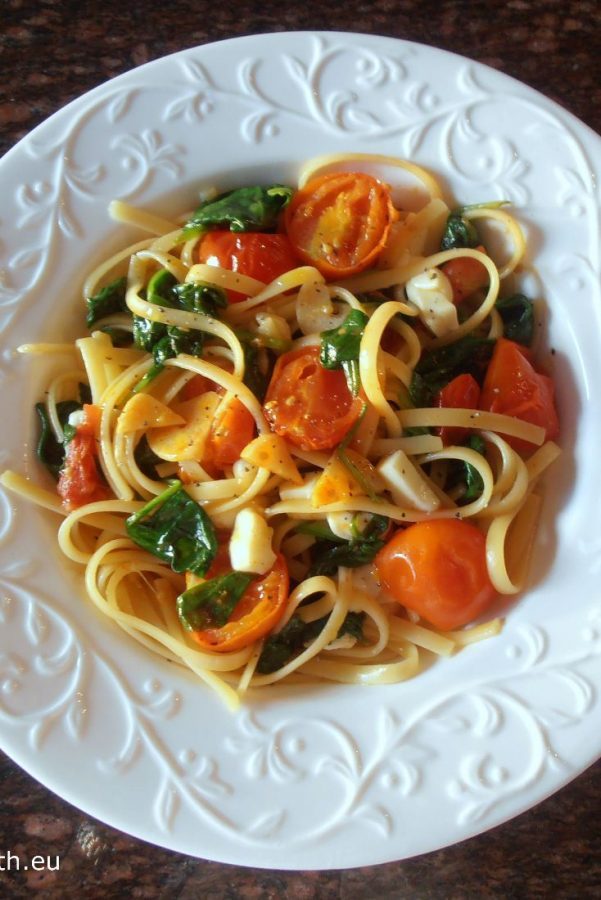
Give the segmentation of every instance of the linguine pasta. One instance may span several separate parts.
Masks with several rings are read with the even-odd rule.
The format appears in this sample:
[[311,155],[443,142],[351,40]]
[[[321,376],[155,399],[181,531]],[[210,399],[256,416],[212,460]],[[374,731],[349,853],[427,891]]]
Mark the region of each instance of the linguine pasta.
[[[198,252],[206,234],[116,201],[110,207],[114,219],[138,227],[144,238],[103,262],[85,281],[84,298],[93,298],[121,278],[123,306],[100,316],[74,345],[27,344],[19,349],[27,354],[65,353],[66,369],[49,384],[41,413],[55,447],[67,447],[57,494],[9,471],[0,476],[5,486],[62,517],[57,538],[63,554],[84,568],[86,596],[139,643],[168,660],[188,667],[234,708],[247,690],[282,682],[324,681],[351,684],[391,684],[416,676],[426,653],[447,656],[471,642],[499,633],[499,618],[447,630],[435,626],[383,588],[375,559],[392,535],[414,523],[445,519],[469,522],[483,534],[487,575],[497,593],[511,596],[523,589],[541,502],[540,477],[560,452],[544,424],[482,407],[439,404],[439,386],[424,404],[416,403],[416,385],[435,380],[423,361],[475,339],[490,354],[509,329],[498,300],[506,296],[526,249],[519,223],[498,203],[465,209],[459,218],[476,227],[488,218],[503,230],[509,250],[498,266],[482,245],[440,248],[452,212],[432,174],[409,162],[356,154],[310,160],[301,170],[298,187],[304,190],[325,173],[395,165],[418,181],[429,197],[415,213],[396,209],[376,260],[366,268],[334,278],[304,257],[269,281],[201,260]],[[333,443],[301,440],[279,427],[286,360],[323,360],[324,340],[338,352],[353,327],[356,354],[332,367],[348,386],[343,414],[352,418]],[[239,571],[237,558],[255,566],[233,591],[257,584],[254,603],[269,603],[272,590],[282,590],[269,630],[251,627],[245,640],[213,647],[197,637],[245,621],[235,602],[225,624],[221,608],[196,629],[198,586]],[[136,537],[138,528],[181,493],[201,512],[216,542],[193,571],[174,565]],[[457,309],[438,292],[432,306],[422,278],[445,279],[445,266],[458,260],[474,260],[484,273],[482,282]],[[68,446],[87,429],[93,438],[88,450],[99,473],[96,491],[77,501],[64,469],[74,465]],[[245,424],[233,454],[214,451],[222,437],[217,426],[235,419]],[[274,566],[284,566],[287,586],[265,587]],[[147,336],[159,333],[172,349],[159,357]],[[87,403],[64,419],[65,404],[81,395],[84,385]],[[196,288],[222,303],[187,303]],[[324,399],[323,419],[337,419],[336,399]],[[253,546],[258,562],[251,560],[243,539]]]

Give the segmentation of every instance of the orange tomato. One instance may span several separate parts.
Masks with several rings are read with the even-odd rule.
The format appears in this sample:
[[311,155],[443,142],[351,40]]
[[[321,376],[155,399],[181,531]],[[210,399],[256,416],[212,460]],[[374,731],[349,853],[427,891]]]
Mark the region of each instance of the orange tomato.
[[[502,338],[497,341],[485,378],[480,399],[480,409],[505,414],[545,428],[547,441],[555,439],[559,433],[559,423],[554,398],[554,384],[550,378],[536,371],[526,355],[527,351],[515,342]],[[507,442],[518,451],[525,452],[532,450],[534,445],[517,438],[506,437]]]
[[226,624],[220,627],[191,632],[191,635],[203,649],[221,652],[227,652],[242,649],[267,635],[276,625],[283,615],[289,591],[289,577],[287,565],[283,556],[279,554],[273,567],[263,576],[252,582],[242,596]]
[[208,391],[214,391],[221,394],[224,394],[224,388],[208,378],[200,374],[196,374],[185,384],[181,391],[179,396],[181,400],[188,400],[198,396]]
[[[451,283],[453,290],[453,302],[458,305],[477,290],[487,285],[489,281],[488,271],[482,263],[471,257],[456,257],[440,267]],[[484,246],[477,246],[476,250],[486,253]]]
[[86,404],[83,408],[85,416],[84,420],[78,426],[75,434],[66,447],[65,460],[59,476],[57,490],[66,509],[71,510],[88,503],[106,499],[111,496],[110,490],[101,477],[97,463],[97,446],[96,439],[100,418],[100,410],[97,406]]
[[233,398],[224,411],[219,413],[212,425],[202,462],[221,469],[231,465],[238,460],[243,449],[254,438],[255,424],[253,416],[239,399]]
[[490,606],[496,595],[487,570],[484,534],[472,524],[460,519],[438,519],[414,524],[403,530],[399,530],[376,556],[375,563],[382,586],[400,603],[417,614],[438,629],[451,630],[467,624],[478,617]]
[[327,370],[319,362],[320,347],[310,346],[288,352],[278,358],[266,396],[264,406],[264,413],[273,431],[303,450],[322,450],[337,446],[358,418],[363,408],[363,400],[351,394],[343,370]]
[[[452,379],[439,393],[437,399],[437,406],[444,408],[455,408],[478,409],[480,394],[480,387],[472,375],[468,374],[461,374]],[[459,427],[443,426],[438,429],[438,433],[445,445],[462,443],[469,430]]]
[[295,193],[285,212],[285,226],[294,250],[301,259],[314,266],[327,278],[341,278],[360,272],[374,263],[386,243],[391,225],[398,217],[387,186],[369,175],[358,173],[334,173],[316,177]]
[[[223,230],[215,230],[205,234],[199,246],[198,255],[199,262],[221,267],[256,279],[267,283],[299,265],[299,260],[285,234],[250,232],[237,233]],[[246,299],[244,294],[228,290],[228,300],[233,303]]]

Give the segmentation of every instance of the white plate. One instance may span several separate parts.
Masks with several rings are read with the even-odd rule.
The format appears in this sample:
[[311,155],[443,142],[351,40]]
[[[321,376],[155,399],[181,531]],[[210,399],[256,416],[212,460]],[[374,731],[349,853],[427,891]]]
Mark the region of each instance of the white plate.
[[12,348],[31,339],[68,338],[83,330],[83,314],[77,298],[83,278],[95,261],[133,236],[108,220],[107,202],[116,196],[166,214],[193,206],[201,184],[244,184],[264,176],[293,181],[300,162],[313,155],[343,150],[385,153],[412,158],[439,175],[460,202],[510,198],[528,235],[530,284],[549,301],[548,343],[553,349],[562,421],[563,460],[552,472],[536,559],[537,584],[511,608],[503,635],[435,665],[411,683],[387,687],[279,688],[253,699],[239,715],[230,715],[210,692],[179,669],[159,662],[98,616],[85,601],[78,575],[57,558],[54,517],[0,494],[0,731],[4,751],[49,788],[101,820],[151,842],[204,858],[259,867],[306,869],[353,867],[409,857],[464,839],[524,811],[574,777],[600,755],[601,626],[599,480],[601,345],[600,338],[599,137],[558,106],[497,71],[429,47],[358,34],[294,33],[248,37],[182,52],[128,73],[77,100],[30,134],[0,164],[3,203],[0,237],[1,414],[4,434],[0,463],[41,478],[32,453],[33,407],[47,374],[30,359],[15,359]]

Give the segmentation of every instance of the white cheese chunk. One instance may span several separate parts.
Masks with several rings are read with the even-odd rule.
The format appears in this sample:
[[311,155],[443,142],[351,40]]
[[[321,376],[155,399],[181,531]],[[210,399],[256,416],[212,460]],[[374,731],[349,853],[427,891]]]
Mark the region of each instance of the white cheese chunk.
[[342,512],[335,512],[327,515],[327,523],[333,533],[338,537],[344,540],[351,540],[357,537],[357,533],[362,533],[372,519],[372,515],[368,513]]
[[78,409],[70,413],[68,417],[68,425],[74,428],[77,428],[85,422],[86,415],[83,409]]
[[253,509],[248,508],[239,511],[236,517],[229,547],[230,562],[234,570],[259,574],[264,574],[270,570],[275,563],[276,555],[272,548],[272,538],[273,530],[260,513]]
[[426,326],[437,336],[443,336],[458,328],[457,310],[452,301],[453,293],[452,287],[448,278],[440,269],[430,268],[409,280],[405,287],[407,298],[418,310],[419,317]]
[[425,512],[432,512],[440,506],[440,500],[418,468],[402,450],[398,450],[384,458],[376,468],[384,480],[396,504],[400,506],[405,506]]

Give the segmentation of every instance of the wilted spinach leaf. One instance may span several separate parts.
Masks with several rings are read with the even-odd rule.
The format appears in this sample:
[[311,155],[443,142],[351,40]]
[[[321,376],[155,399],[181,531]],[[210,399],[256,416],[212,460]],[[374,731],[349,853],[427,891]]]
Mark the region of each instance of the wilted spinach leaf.
[[[46,406],[43,402],[35,404],[35,410],[39,418],[39,436],[36,448],[36,453],[40,461],[56,479],[64,462],[65,454],[65,442],[59,442],[56,438],[54,431],[51,425]],[[57,409],[58,417],[63,429],[68,428],[68,419],[71,413],[81,409],[81,404],[74,400],[68,400],[57,403]]]
[[187,630],[195,631],[224,626],[249,585],[258,576],[254,574],[234,571],[208,580],[194,586],[183,593],[177,599],[177,609],[179,618],[182,624]]
[[379,550],[384,546],[384,541],[380,539],[389,527],[389,520],[386,516],[374,515],[367,527],[359,536],[349,541],[343,541],[328,539],[323,540],[319,539],[314,546],[310,548],[312,562],[307,576],[336,574],[339,566],[350,567],[357,567],[372,561]]
[[86,319],[86,324],[89,330],[100,320],[110,315],[116,314],[121,312],[128,311],[125,300],[126,292],[126,285],[127,281],[125,277],[121,277],[111,282],[94,295],[86,299],[87,312]]
[[257,186],[242,187],[226,193],[213,200],[203,203],[195,212],[183,229],[182,240],[187,240],[209,229],[228,228],[233,232],[256,231],[266,231],[276,227],[280,213],[288,203],[294,190],[284,185],[274,185],[269,187]]
[[359,367],[359,360],[360,344],[366,326],[369,320],[367,315],[360,310],[353,309],[347,316],[344,322],[336,328],[327,330],[321,333],[320,358],[321,365],[327,369],[337,369],[342,368],[346,376],[349,389],[354,397],[358,394],[360,386]]
[[479,242],[478,234],[473,224],[459,213],[455,212],[449,215],[441,241],[440,247],[442,251],[446,250],[460,248],[473,248],[477,246]]
[[473,375],[479,383],[491,357],[495,340],[468,335],[451,344],[424,352],[415,368],[409,390],[410,399],[414,406],[419,407],[429,406],[433,404],[438,393],[447,383],[460,374],[468,373]]
[[520,292],[509,297],[497,300],[495,306],[501,316],[504,326],[504,337],[526,346],[530,346],[534,336],[534,306],[532,301]]
[[126,520],[126,531],[133,542],[170,565],[175,572],[191,571],[198,575],[204,575],[217,552],[217,540],[214,527],[209,517],[199,504],[188,495],[180,482],[175,482]]
[[[323,629],[328,621],[326,617],[310,623],[304,623],[298,615],[293,615],[286,625],[276,634],[267,638],[257,665],[257,671],[262,674],[270,674],[283,666],[302,651],[305,645],[311,642]],[[363,625],[364,613],[348,612],[337,634],[337,638],[349,633],[359,641],[363,639]]]

